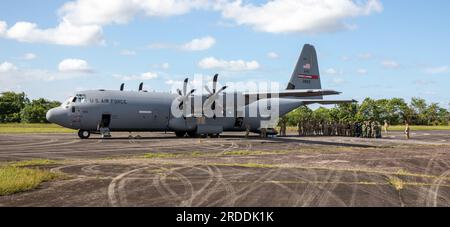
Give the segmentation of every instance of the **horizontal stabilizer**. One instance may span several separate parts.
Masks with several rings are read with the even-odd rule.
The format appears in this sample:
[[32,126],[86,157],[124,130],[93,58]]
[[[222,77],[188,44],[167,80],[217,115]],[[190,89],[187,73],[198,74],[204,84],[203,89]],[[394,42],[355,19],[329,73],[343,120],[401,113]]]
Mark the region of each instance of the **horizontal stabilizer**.
[[255,97],[260,97],[258,100],[262,97],[267,98],[277,97],[282,98],[290,97],[295,98],[317,97],[318,96],[338,95],[342,93],[332,90],[315,89],[311,89],[309,90],[288,90],[276,92],[266,92],[248,93],[244,93],[245,96],[254,98]]
[[317,104],[324,105],[329,105],[346,104],[351,104],[359,102],[355,100],[304,100],[303,103],[305,105]]

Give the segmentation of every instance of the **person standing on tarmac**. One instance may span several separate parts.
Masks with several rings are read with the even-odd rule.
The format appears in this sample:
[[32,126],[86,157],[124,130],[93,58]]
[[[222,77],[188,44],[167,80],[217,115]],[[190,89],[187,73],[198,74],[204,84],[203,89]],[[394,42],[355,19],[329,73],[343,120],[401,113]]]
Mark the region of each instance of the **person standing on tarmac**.
[[408,122],[406,122],[405,129],[405,135],[407,140],[411,139],[410,138],[410,136],[411,130]]
[[390,134],[389,133],[389,130],[388,132],[389,128],[389,125],[387,120],[384,120],[384,130],[386,135]]
[[300,120],[297,125],[297,128],[298,136],[302,136],[302,124]]
[[281,137],[285,137],[286,136],[287,126],[287,119],[284,117],[280,119],[280,133]]
[[267,138],[267,129],[266,128],[262,128],[261,131],[261,138]]
[[246,136],[244,137],[249,138],[250,134],[250,126],[247,122],[246,127]]
[[380,125],[378,121],[377,124],[377,132],[376,130],[377,134],[376,132],[376,138],[380,139],[381,137],[382,139],[382,132],[381,123]]
[[362,123],[362,138],[366,138],[367,136],[367,122],[366,121]]

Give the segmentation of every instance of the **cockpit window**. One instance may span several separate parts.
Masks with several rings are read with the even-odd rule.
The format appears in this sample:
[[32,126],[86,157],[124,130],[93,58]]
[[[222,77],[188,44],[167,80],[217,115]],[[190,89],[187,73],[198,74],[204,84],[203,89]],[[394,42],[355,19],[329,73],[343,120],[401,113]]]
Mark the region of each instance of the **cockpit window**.
[[63,102],[61,106],[67,108],[72,102],[74,98],[75,97],[70,97],[69,99],[64,102]]
[[78,94],[74,97],[70,97],[69,99],[62,103],[62,107],[67,108],[73,103],[86,103],[87,101],[86,95],[84,94]]
[[83,103],[84,103],[88,100],[87,99],[85,94],[77,94],[75,98],[74,102]]

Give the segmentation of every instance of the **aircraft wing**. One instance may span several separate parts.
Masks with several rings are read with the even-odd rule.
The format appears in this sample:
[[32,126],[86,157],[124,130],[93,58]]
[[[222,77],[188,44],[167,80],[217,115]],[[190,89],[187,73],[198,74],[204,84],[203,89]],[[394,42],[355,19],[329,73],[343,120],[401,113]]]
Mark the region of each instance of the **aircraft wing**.
[[244,95],[248,98],[253,97],[251,98],[261,99],[262,97],[267,98],[277,97],[282,98],[291,97],[295,98],[310,97],[315,97],[333,95],[338,95],[342,93],[332,90],[312,89],[310,90],[288,90],[276,92],[272,92],[252,93],[244,93]]

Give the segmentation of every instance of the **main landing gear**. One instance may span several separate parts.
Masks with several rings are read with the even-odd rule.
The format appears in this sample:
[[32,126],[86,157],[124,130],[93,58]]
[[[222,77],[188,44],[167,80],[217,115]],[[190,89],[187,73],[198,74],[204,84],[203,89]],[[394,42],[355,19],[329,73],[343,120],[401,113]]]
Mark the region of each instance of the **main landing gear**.
[[78,133],[79,138],[82,139],[88,139],[90,137],[91,133],[88,131],[83,130],[79,130]]
[[220,136],[220,134],[197,134],[197,132],[195,131],[190,131],[186,132],[180,131],[176,131],[175,134],[177,138],[185,138],[187,134],[188,139],[189,138],[209,138],[207,137],[214,138],[219,138]]
[[186,132],[178,131],[176,132],[175,133],[176,137],[179,138],[184,138],[186,134]]

